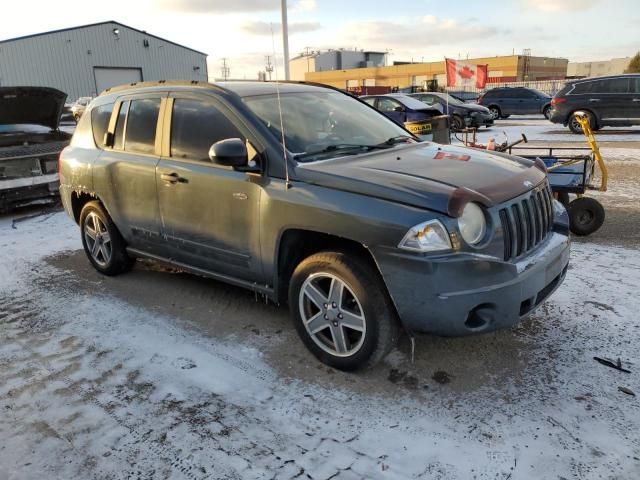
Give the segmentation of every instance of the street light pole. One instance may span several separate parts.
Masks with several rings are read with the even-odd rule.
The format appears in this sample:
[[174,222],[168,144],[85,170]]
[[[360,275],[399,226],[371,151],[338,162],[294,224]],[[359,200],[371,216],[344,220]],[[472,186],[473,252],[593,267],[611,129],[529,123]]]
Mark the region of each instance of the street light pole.
[[289,61],[289,53],[288,32],[287,9],[287,0],[281,0],[282,22],[283,48],[284,58],[285,80],[290,80]]

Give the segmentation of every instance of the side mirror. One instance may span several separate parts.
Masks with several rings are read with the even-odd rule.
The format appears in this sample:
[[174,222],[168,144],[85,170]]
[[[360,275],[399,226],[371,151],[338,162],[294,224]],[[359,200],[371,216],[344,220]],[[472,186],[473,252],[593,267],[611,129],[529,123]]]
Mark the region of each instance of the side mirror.
[[223,166],[240,167],[246,167],[248,164],[248,152],[244,141],[239,138],[232,138],[219,141],[213,144],[209,150],[209,157],[212,162]]
[[403,107],[399,106],[397,107],[395,107],[394,110],[396,112],[403,112],[406,110]]
[[103,145],[106,147],[112,148],[114,145],[115,137],[114,133],[110,132],[105,132],[103,140]]

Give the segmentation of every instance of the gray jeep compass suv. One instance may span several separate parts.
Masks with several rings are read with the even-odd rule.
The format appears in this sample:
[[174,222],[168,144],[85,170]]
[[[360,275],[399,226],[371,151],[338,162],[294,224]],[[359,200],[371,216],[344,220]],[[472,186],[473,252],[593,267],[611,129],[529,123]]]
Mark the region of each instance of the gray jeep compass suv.
[[401,330],[459,336],[511,326],[545,300],[563,282],[569,259],[568,219],[564,208],[552,198],[543,164],[506,155],[422,142],[365,103],[335,89],[308,84],[257,82],[209,83],[155,82],[108,89],[91,103],[79,123],[70,146],[61,154],[61,196],[66,210],[80,226],[82,242],[90,262],[102,274],[113,275],[130,270],[135,257],[145,257],[175,265],[184,270],[245,287],[278,302],[288,303],[295,326],[306,346],[324,363],[347,370],[373,364],[389,352]]

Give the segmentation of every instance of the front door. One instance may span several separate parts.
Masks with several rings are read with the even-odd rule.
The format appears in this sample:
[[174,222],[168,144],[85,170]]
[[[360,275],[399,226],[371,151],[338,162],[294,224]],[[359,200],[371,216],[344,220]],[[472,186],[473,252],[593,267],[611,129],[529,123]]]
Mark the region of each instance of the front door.
[[[156,178],[163,236],[169,249],[168,253],[171,258],[195,267],[242,279],[255,279],[261,272],[259,249],[259,208],[263,176],[237,171],[232,168],[214,164],[209,158],[208,152],[212,144],[220,140],[231,138],[247,139],[247,133],[231,112],[214,98],[206,95],[196,96],[171,95],[167,103],[164,133],[168,141],[163,142],[163,154],[157,167]],[[257,157],[257,153],[248,142],[250,156]]]

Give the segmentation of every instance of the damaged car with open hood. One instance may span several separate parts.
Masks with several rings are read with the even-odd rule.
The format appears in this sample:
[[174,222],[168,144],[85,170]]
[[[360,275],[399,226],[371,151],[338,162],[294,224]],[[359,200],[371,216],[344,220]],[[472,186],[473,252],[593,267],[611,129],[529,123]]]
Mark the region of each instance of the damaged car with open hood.
[[247,288],[278,303],[288,303],[294,325],[304,343],[322,362],[349,371],[376,363],[390,351],[401,331],[451,336],[477,334],[512,326],[539,306],[563,282],[569,263],[569,221],[564,207],[553,198],[543,163],[503,154],[424,142],[365,103],[339,90],[305,83],[246,82],[210,83],[161,81],[140,83],[106,90],[89,105],[70,144],[61,154],[61,197],[66,211],[76,222],[88,260],[99,272],[111,276],[128,271],[137,257],[164,262],[190,272]]
[[70,141],[71,135],[58,129],[67,94],[56,89],[45,87],[0,87],[0,212],[28,204],[49,202],[57,200],[59,186],[57,169],[59,154]]

